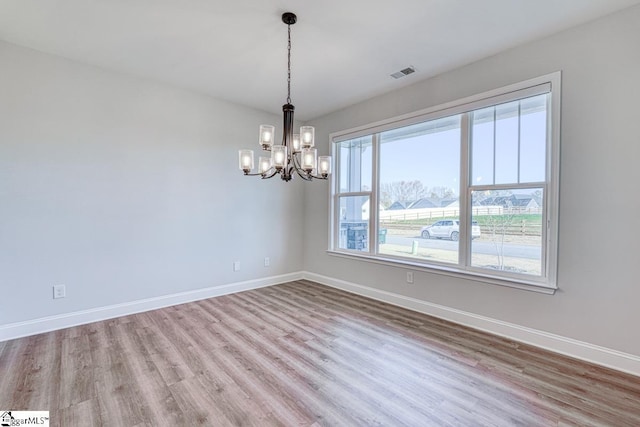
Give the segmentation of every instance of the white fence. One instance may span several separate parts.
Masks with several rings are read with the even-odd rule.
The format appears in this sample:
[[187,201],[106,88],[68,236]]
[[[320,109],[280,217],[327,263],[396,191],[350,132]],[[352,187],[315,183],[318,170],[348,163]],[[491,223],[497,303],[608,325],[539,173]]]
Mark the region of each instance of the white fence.
[[[393,210],[381,210],[379,213],[379,218],[381,222],[388,222],[414,220],[419,220],[424,219],[427,223],[431,220],[448,217],[458,217],[460,212],[459,207],[446,207],[442,208],[429,208],[415,209]],[[483,206],[472,208],[472,216],[498,215],[502,215],[506,213],[512,214],[542,214],[541,208],[516,208],[518,207],[505,208],[502,206]]]

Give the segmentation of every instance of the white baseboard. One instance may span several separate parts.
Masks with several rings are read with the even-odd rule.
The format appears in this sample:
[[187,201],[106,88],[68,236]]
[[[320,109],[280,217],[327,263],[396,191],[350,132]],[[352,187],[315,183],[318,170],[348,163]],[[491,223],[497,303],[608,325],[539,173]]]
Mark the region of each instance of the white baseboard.
[[467,312],[409,297],[349,282],[309,272],[303,272],[303,278],[325,285],[419,312],[503,337],[528,344],[592,363],[628,373],[640,377],[640,357],[592,344],[561,336]]
[[301,279],[304,275],[300,272],[287,274],[212,287],[167,295],[124,303],[47,317],[4,325],[0,325],[0,342],[12,339],[80,325],[175,305],[273,285]]
[[303,278],[322,284],[429,315],[497,335],[610,368],[640,376],[640,357],[588,343],[494,319],[409,297],[309,272],[296,272],[281,275],[184,292],[141,300],[9,324],[0,326],[0,342],[12,339],[147,311],[165,307],[298,280]]

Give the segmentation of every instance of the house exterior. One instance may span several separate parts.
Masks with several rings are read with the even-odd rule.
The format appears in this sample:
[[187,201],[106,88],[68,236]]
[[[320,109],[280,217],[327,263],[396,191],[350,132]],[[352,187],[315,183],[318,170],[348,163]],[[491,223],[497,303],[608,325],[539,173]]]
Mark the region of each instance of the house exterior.
[[402,202],[397,201],[393,203],[386,209],[389,210],[401,210],[406,209],[406,205]]
[[519,211],[537,211],[540,207],[534,196],[530,195],[512,194],[513,195],[492,197],[487,198],[479,202],[479,205],[484,206],[501,206],[505,208],[512,209]]

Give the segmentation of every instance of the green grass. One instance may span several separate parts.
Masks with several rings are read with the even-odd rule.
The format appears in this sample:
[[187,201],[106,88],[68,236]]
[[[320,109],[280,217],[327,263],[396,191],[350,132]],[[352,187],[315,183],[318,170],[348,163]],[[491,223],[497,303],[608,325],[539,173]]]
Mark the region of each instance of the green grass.
[[[437,221],[445,219],[458,219],[458,217],[439,217],[437,218],[426,218],[403,220],[385,221],[385,224],[410,225],[419,225],[421,226],[433,224]],[[520,224],[524,221],[528,225],[541,225],[542,219],[542,215],[538,214],[515,214],[511,220],[511,224]],[[473,220],[477,221],[480,226],[488,226],[492,221],[501,217],[497,215],[478,215],[473,217]]]
[[[528,225],[536,225],[540,226],[542,222],[542,215],[538,214],[515,214],[510,222],[510,223],[514,225],[520,224],[524,222]],[[491,224],[492,219],[500,218],[500,216],[494,216],[484,215],[482,216],[474,216],[473,219],[477,221],[480,226],[487,225]]]

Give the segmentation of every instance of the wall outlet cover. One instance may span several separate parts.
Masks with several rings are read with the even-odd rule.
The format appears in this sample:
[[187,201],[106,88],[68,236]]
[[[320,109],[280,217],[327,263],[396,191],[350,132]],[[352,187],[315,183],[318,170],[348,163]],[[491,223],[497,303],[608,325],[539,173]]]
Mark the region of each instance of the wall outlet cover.
[[54,285],[53,288],[53,298],[56,299],[61,298],[65,298],[66,296],[66,289],[65,285]]

